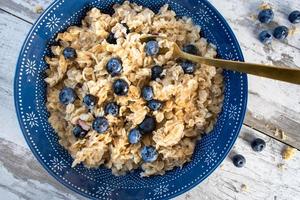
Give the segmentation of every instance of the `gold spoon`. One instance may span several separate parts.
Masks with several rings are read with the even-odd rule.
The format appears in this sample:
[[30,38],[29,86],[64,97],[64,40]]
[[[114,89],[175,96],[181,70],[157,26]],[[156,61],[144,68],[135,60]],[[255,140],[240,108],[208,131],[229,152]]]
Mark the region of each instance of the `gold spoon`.
[[[210,58],[189,54],[181,50],[179,46],[174,42],[173,45],[174,49],[173,54],[176,57],[189,60],[193,62],[210,65],[212,66],[219,67],[224,69],[231,70],[254,75],[273,79],[287,82],[296,84],[300,84],[300,70],[291,68],[284,67],[280,67],[268,65],[241,62],[237,61],[226,60],[220,59]],[[167,39],[166,37],[155,35],[144,35],[139,39],[143,42],[159,38],[163,39]],[[166,52],[170,49],[164,48],[160,49],[160,53]]]

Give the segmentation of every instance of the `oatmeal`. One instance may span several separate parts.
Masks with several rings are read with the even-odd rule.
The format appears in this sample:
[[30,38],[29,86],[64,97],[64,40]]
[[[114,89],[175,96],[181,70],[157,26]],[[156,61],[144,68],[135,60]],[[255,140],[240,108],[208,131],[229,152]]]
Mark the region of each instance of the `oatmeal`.
[[[139,168],[143,169],[141,176],[161,175],[175,167],[181,167],[191,159],[197,141],[203,134],[211,131],[221,110],[223,99],[223,81],[222,70],[212,66],[196,64],[186,60],[180,60],[174,57],[172,45],[174,41],[186,52],[207,57],[216,57],[216,51],[213,45],[208,44],[207,40],[199,35],[200,27],[194,24],[190,18],[178,18],[173,10],[168,9],[168,5],[163,6],[157,14],[149,9],[126,1],[121,5],[114,5],[114,15],[103,14],[98,8],[91,9],[83,20],[81,26],[70,26],[65,33],[59,33],[57,37],[58,45],[52,46],[52,57],[45,57],[49,67],[47,71],[47,107],[50,114],[49,121],[58,135],[60,144],[74,157],[73,167],[82,162],[86,167],[93,168],[104,166],[112,170],[114,175],[122,175],[132,170]],[[141,37],[146,34],[158,34],[167,38],[141,42]],[[160,53],[161,48],[168,48],[168,52]]]

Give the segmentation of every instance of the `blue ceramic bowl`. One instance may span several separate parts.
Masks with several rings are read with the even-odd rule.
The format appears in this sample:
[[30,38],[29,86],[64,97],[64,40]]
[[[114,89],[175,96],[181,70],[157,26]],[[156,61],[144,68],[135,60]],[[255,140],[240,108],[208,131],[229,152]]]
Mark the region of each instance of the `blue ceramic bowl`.
[[[149,178],[140,178],[138,170],[125,176],[115,177],[110,170],[104,168],[94,169],[88,169],[82,166],[71,168],[72,158],[58,143],[58,137],[47,120],[48,116],[46,105],[46,84],[43,80],[45,77],[44,72],[47,66],[44,60],[45,55],[50,53],[50,47],[57,33],[66,30],[70,25],[79,24],[86,12],[93,7],[97,7],[109,13],[113,4],[123,2],[119,0],[56,0],[41,16],[30,31],[22,48],[16,69],[14,90],[16,111],[21,128],[25,138],[34,155],[46,170],[61,183],[76,192],[93,199],[167,199],[179,195],[197,185],[211,174],[227,155],[234,143],[240,131],[245,113],[247,98],[247,75],[230,71],[224,71],[225,83],[225,96],[223,110],[213,131],[198,142],[191,162],[184,165],[182,169],[178,168],[168,172],[162,176],[156,176]],[[209,41],[217,46],[218,54],[220,58],[243,61],[243,57],[238,43],[232,31],[224,19],[213,6],[204,0],[133,0],[137,3],[156,11],[166,3],[180,16],[187,16],[192,18],[194,22],[202,27],[202,33]]]

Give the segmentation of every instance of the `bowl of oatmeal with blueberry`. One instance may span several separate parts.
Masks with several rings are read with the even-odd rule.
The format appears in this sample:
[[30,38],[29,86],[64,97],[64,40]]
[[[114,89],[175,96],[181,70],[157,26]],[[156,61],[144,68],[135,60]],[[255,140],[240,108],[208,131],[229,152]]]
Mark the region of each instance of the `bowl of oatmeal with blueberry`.
[[[45,98],[33,103],[37,105],[42,104],[43,113],[36,115],[43,120],[39,126],[44,129],[45,139],[49,139],[49,149],[53,148],[53,152],[47,154],[45,167],[66,185],[90,198],[108,197],[114,199],[121,199],[123,193],[129,199],[135,198],[142,199],[155,196],[160,199],[175,196],[203,180],[219,165],[229,151],[237,136],[244,117],[247,95],[247,82],[246,75],[223,70],[209,65],[195,63],[175,57],[173,53],[173,43],[177,44],[186,53],[212,58],[219,57],[227,59],[243,59],[238,45],[230,29],[224,20],[210,4],[199,1],[197,5],[216,13],[217,21],[206,23],[214,17],[207,18],[200,12],[193,13],[182,5],[172,1],[160,2],[156,4],[136,1],[106,4],[101,1],[92,1],[80,11],[81,15],[75,14],[78,19],[77,24],[67,20],[47,44],[48,53],[39,57],[43,59],[42,77],[34,84],[44,83],[44,89],[37,89],[36,98]],[[161,36],[144,40],[145,36],[150,34]],[[59,22],[64,14],[55,16]],[[33,151],[37,150],[33,144]]]

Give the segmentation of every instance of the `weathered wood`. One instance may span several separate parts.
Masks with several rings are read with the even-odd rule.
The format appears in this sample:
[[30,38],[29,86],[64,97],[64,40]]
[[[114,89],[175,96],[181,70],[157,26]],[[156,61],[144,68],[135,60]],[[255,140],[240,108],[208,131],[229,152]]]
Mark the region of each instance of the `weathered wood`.
[[[270,1],[273,7],[275,14],[275,18],[273,23],[269,25],[262,25],[254,18],[257,16],[259,5],[263,2],[259,0],[248,1],[246,0],[233,0],[227,1],[209,0],[223,15],[233,29],[241,45],[246,61],[251,62],[264,63],[282,66],[300,67],[300,33],[294,35],[290,37],[285,42],[274,41],[271,46],[263,46],[257,39],[258,32],[264,29],[271,30],[279,24],[288,26],[290,28],[294,26],[287,20],[288,14],[293,10],[300,9],[300,3],[293,0],[274,0]],[[245,124],[269,135],[273,135],[273,131],[264,128],[268,123],[271,127],[275,127],[285,132],[287,136],[285,142],[299,149],[300,149],[300,133],[298,132],[300,125],[300,98],[299,94],[300,90],[300,86],[280,82],[258,77],[249,76],[249,90],[248,113],[245,120]],[[2,0],[0,3],[0,8],[30,22],[34,22],[38,16],[34,11],[35,5],[41,5],[45,8],[51,1],[47,0]],[[279,136],[277,139],[282,140]]]

